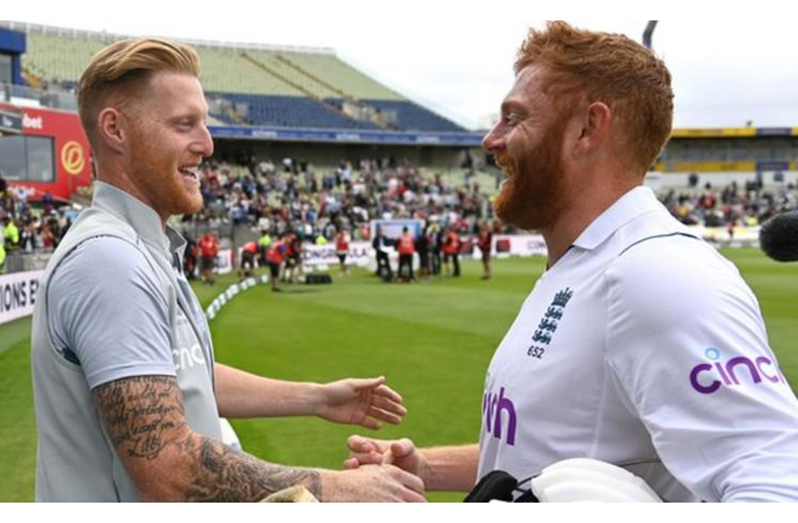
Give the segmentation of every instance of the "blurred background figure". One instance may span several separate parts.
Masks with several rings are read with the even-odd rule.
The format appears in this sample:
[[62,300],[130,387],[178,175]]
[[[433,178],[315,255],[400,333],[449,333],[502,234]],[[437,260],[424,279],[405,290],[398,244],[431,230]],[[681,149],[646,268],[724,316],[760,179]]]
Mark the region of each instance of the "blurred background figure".
[[272,290],[274,292],[281,292],[279,282],[280,284],[281,269],[286,257],[287,250],[286,241],[286,236],[280,236],[277,240],[272,242],[268,250],[267,259],[269,265]]
[[483,274],[482,278],[486,280],[491,277],[491,265],[492,233],[489,223],[483,223],[480,227],[479,235],[477,241],[477,245],[481,252],[481,259],[483,267]]
[[346,260],[349,250],[349,244],[350,238],[348,233],[344,228],[340,228],[335,237],[335,241],[336,255],[339,260],[339,268],[341,276],[347,276],[349,273],[346,264]]
[[459,253],[461,245],[460,237],[455,227],[453,226],[448,226],[443,241],[443,247],[445,272],[445,276],[460,277],[460,272]]
[[407,227],[403,227],[402,233],[397,242],[399,257],[399,266],[397,272],[401,282],[409,282],[415,279],[413,268],[413,255],[415,252],[415,242],[412,235]]
[[375,253],[377,267],[376,271],[376,275],[382,278],[384,281],[389,282],[393,279],[393,275],[389,259],[389,256],[386,250],[385,239],[378,225],[372,245]]
[[215,268],[216,260],[219,250],[219,241],[217,236],[210,232],[203,235],[199,240],[198,245],[200,250],[201,270],[202,278],[205,283],[212,285],[215,283]]
[[242,250],[239,274],[239,278],[242,279],[251,277],[253,273],[259,253],[259,246],[257,241],[250,241],[243,245]]
[[271,237],[267,228],[261,231],[261,235],[258,241],[260,257],[259,260],[259,265],[264,266],[268,264],[266,257],[269,247],[272,241]]
[[429,237],[423,231],[416,240],[416,247],[419,257],[419,274],[422,279],[427,279],[431,276],[430,255],[430,244]]

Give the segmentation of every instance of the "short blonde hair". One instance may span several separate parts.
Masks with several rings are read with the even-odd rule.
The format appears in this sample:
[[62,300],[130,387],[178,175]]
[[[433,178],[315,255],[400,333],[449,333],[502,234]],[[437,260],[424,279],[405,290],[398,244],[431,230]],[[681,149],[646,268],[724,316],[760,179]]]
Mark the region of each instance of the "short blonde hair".
[[97,117],[101,109],[110,102],[122,105],[136,95],[152,74],[163,71],[183,73],[198,77],[200,73],[199,58],[196,50],[189,46],[161,39],[145,38],[119,41],[109,45],[95,55],[79,80],[78,93],[78,102],[80,119],[89,140],[93,141]]
[[585,96],[588,102],[605,102],[616,115],[621,125],[628,163],[643,174],[650,168],[670,136],[673,116],[673,93],[671,87],[671,76],[665,64],[649,50],[623,35],[591,31],[575,28],[561,20],[548,23],[544,30],[530,30],[518,53],[515,65],[516,73],[528,65],[541,65],[548,71],[543,89],[549,92],[561,108],[575,107],[573,96]]

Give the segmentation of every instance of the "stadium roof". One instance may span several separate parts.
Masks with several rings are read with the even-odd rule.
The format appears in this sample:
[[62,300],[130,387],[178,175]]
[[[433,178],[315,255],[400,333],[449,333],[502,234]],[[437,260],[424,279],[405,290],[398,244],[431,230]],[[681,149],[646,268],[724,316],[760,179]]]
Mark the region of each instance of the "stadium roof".
[[762,128],[744,127],[742,128],[682,128],[674,129],[672,133],[672,137],[679,138],[723,138],[746,137],[775,136],[798,136],[798,127],[768,127]]
[[[250,43],[215,41],[198,39],[170,38],[172,40],[187,43],[197,47],[239,49],[244,50],[257,50],[271,52],[283,52],[317,54],[335,55],[334,49],[327,47],[291,46]],[[1,20],[0,26],[15,30],[27,32],[36,32],[44,34],[51,34],[75,37],[84,37],[88,39],[98,39],[108,41],[144,36],[158,37],[158,35],[135,35],[66,28],[15,21],[9,21]]]

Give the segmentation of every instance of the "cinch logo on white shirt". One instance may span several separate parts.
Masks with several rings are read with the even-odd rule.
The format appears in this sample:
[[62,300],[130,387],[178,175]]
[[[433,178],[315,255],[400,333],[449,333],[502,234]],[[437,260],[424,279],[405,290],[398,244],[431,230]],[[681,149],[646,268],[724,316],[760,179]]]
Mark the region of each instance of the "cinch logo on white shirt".
[[486,392],[483,398],[483,414],[485,417],[485,424],[487,432],[492,434],[496,439],[502,439],[502,433],[501,412],[506,411],[508,415],[508,423],[506,439],[507,444],[513,446],[515,441],[517,420],[516,411],[513,402],[508,398],[504,397],[504,387],[502,387],[498,395]]
[[192,367],[196,365],[205,365],[205,359],[201,348],[199,344],[195,344],[188,348],[180,348],[172,351],[174,358],[176,367],[180,370],[184,370]]
[[[747,371],[742,374],[747,374],[754,384],[764,383],[762,379],[763,377],[770,382],[777,383],[783,380],[772,360],[764,356],[757,357],[754,361],[744,356],[733,357],[725,362],[720,361],[721,354],[717,348],[712,347],[705,350],[705,355],[712,363],[707,362],[696,365],[690,372],[690,383],[697,392],[704,394],[710,394],[714,393],[723,386],[740,386],[741,382],[738,378],[736,368],[743,366]],[[717,377],[721,379],[712,379]]]

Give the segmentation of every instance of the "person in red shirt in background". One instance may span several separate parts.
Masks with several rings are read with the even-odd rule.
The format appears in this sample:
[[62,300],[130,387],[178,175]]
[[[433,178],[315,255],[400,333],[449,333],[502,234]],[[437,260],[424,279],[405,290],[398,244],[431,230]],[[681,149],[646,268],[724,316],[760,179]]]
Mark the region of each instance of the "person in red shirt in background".
[[[408,228],[404,227],[401,235],[397,240],[397,248],[399,255],[399,260],[398,275],[401,281],[408,282],[415,279],[413,271],[413,255],[415,252],[415,242],[413,237],[410,233]],[[408,269],[406,273],[410,276],[408,278],[402,270],[405,265]]]
[[282,260],[285,265],[282,280],[287,283],[296,283],[298,264],[298,259],[301,255],[300,250],[300,245],[294,232],[288,232],[283,235],[283,243],[285,248],[285,252]]
[[216,235],[212,233],[207,233],[200,238],[199,243],[202,279],[211,286],[215,283],[214,274],[215,264],[219,249],[219,241]]
[[277,241],[272,242],[268,248],[267,255],[267,260],[270,270],[272,289],[273,292],[281,292],[279,285],[281,264],[285,261],[287,254],[286,235],[281,235]]
[[345,230],[341,228],[335,237],[335,242],[336,254],[339,260],[340,268],[340,273],[343,277],[349,274],[345,262],[349,249],[349,236]]
[[242,249],[241,262],[239,273],[239,278],[248,278],[252,276],[255,265],[255,260],[259,253],[259,246],[256,241],[252,241],[243,245]]
[[482,223],[477,241],[477,245],[481,251],[481,255],[484,272],[482,279],[486,280],[491,278],[491,267],[490,267],[492,243],[492,233],[488,223]]
[[443,248],[444,256],[445,274],[447,277],[452,275],[450,264],[450,259],[453,263],[454,267],[453,277],[460,277],[459,250],[460,252],[461,242],[457,231],[454,226],[449,226],[445,235]]

